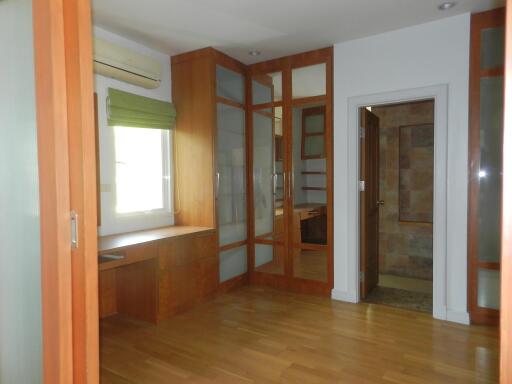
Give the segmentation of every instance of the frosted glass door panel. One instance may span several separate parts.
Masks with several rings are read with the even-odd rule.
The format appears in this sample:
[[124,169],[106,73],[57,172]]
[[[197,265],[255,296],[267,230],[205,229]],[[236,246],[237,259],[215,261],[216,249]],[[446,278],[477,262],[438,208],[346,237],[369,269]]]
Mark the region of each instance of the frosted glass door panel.
[[216,70],[217,96],[225,98],[239,103],[244,105],[245,99],[245,91],[244,76],[239,73],[225,68],[221,66],[217,65]]
[[222,251],[220,254],[219,279],[221,283],[235,277],[239,276],[247,272],[247,246]]
[[473,175],[479,179],[479,225],[478,240],[479,260],[489,262],[500,262],[500,234],[501,228],[500,224],[501,196],[501,143],[503,99],[503,78],[499,77],[481,78],[480,119],[480,169],[478,175]]
[[218,103],[217,108],[217,128],[218,132],[217,145],[218,189],[217,195],[218,203],[219,242],[220,246],[247,239],[246,209],[246,165],[245,142],[245,110]]
[[504,62],[505,38],[504,27],[500,27],[496,28],[488,28],[481,31],[481,50],[480,55],[481,69],[488,70],[502,67]]
[[280,275],[284,274],[284,260],[285,254],[283,246],[279,245],[255,244],[255,263],[256,271],[261,272]]
[[500,275],[499,271],[483,269],[479,269],[478,274],[478,306],[485,308],[499,309],[500,305]]
[[2,49],[2,68],[0,75],[0,211],[3,222],[0,232],[0,384],[42,383],[42,361],[40,231],[36,112],[35,102],[32,12],[32,1],[25,0],[0,1],[0,45]]
[[326,63],[292,69],[292,94],[294,99],[301,98],[324,95],[326,94],[326,87],[327,83],[326,74]]

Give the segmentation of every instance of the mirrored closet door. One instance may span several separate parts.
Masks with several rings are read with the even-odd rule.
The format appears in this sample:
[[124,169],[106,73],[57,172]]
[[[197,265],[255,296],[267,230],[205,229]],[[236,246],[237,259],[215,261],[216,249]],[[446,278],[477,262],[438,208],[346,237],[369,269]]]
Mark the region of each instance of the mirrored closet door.
[[250,275],[253,282],[309,293],[329,294],[332,286],[332,145],[332,49],[326,49],[253,65],[250,70],[251,101],[249,111],[251,135],[250,149],[251,161],[249,172],[252,176],[250,182],[252,193],[249,205],[252,217],[253,238],[250,257]]

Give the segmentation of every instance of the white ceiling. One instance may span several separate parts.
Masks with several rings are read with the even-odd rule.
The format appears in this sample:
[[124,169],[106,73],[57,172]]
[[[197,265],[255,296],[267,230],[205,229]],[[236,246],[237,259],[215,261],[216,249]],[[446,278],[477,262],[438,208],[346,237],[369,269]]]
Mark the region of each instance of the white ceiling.
[[[504,5],[504,0],[459,0],[454,8],[441,12],[436,8],[442,0],[147,0],[143,1],[127,0],[93,0],[93,10],[94,24],[171,55],[205,47],[212,46],[247,64],[327,46],[340,42],[372,35],[467,12],[477,12]],[[261,51],[261,56],[249,56],[247,52],[253,49]]]

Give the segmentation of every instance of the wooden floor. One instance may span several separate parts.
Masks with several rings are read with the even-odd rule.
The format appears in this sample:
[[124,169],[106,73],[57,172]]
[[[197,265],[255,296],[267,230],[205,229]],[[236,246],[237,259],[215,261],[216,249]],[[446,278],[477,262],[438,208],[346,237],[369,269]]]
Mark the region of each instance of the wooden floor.
[[116,316],[101,321],[101,375],[103,384],[128,383],[147,384],[172,383],[336,383],[359,384],[398,383],[403,384],[496,383],[498,379],[498,333],[496,328],[467,326],[432,320],[431,315],[370,304],[351,304],[332,301],[326,298],[300,295],[256,287],[246,287],[224,295],[191,311],[156,326],[123,317]]

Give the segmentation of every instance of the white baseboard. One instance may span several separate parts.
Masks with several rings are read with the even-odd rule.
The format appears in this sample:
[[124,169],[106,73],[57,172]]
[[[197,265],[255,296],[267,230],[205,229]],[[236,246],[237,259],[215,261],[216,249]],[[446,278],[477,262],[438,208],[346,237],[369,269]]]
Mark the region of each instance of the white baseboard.
[[339,291],[341,290],[332,289],[331,293],[331,297],[333,300],[342,301],[353,303],[358,303],[357,298],[355,292]]
[[469,313],[465,311],[456,311],[448,309],[447,312],[447,321],[449,321],[461,324],[468,325],[470,324],[470,320]]

